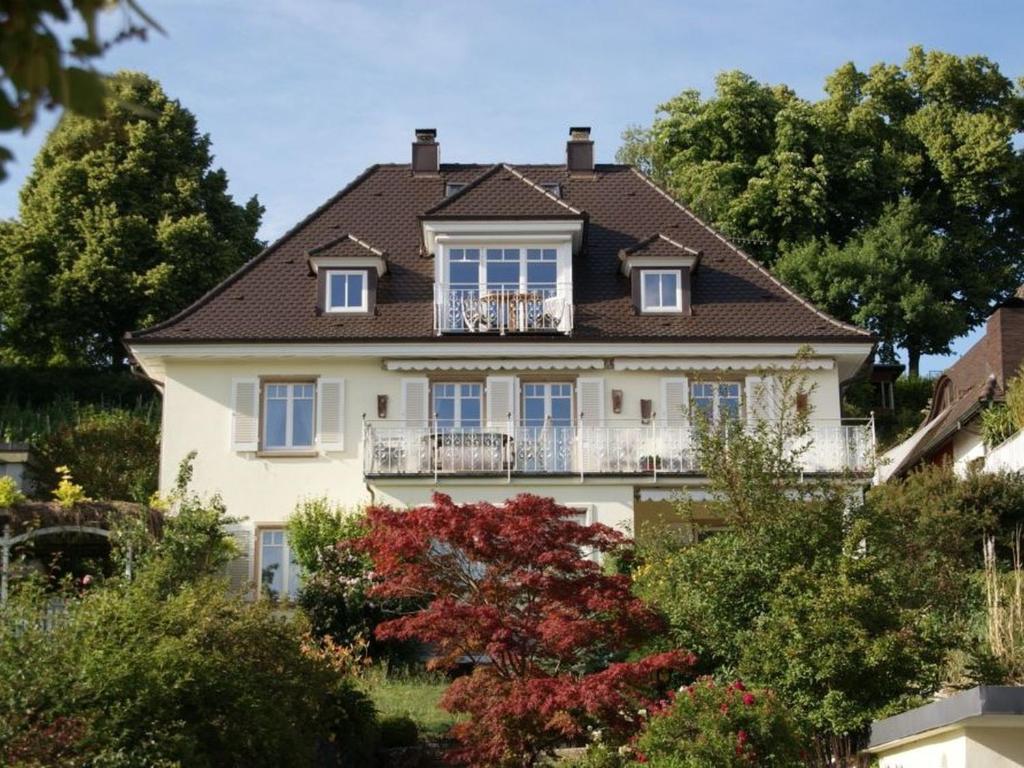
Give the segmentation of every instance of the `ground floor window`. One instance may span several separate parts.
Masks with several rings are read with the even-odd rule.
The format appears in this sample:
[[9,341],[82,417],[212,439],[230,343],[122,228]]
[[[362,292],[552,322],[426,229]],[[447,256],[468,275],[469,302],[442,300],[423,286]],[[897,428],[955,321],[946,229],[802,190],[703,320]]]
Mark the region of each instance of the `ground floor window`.
[[742,389],[741,384],[736,382],[692,382],[690,396],[692,409],[695,414],[701,414],[705,419],[714,422],[740,419],[742,403],[741,395]]
[[282,529],[262,529],[259,535],[259,558],[260,590],[262,594],[273,599],[293,599],[297,597],[301,581],[301,568],[294,558],[288,545],[286,532]]
[[264,387],[263,446],[265,450],[310,450],[314,445],[314,418],[315,384],[311,382],[268,382]]

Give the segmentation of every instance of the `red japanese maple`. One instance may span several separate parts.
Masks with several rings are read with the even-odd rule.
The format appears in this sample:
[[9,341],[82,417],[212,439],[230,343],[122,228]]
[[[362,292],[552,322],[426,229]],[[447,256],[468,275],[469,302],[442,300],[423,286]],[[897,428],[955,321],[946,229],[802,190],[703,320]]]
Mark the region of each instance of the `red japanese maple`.
[[579,513],[542,497],[523,494],[498,507],[485,503],[458,505],[445,495],[436,494],[433,505],[404,511],[377,506],[368,511],[369,530],[360,545],[372,556],[378,581],[371,594],[381,598],[418,598],[426,603],[424,610],[379,624],[375,632],[382,639],[417,639],[432,646],[434,667],[450,667],[467,660],[481,662],[472,675],[455,680],[441,702],[447,710],[470,715],[451,731],[458,745],[448,754],[451,762],[474,765],[530,765],[558,745],[579,739],[588,724],[627,736],[639,727],[637,712],[657,702],[665,671],[684,669],[694,658],[682,652],[662,653],[634,663],[608,663],[618,655],[641,644],[663,627],[657,615],[631,594],[629,576],[605,573],[590,553],[623,554],[631,543],[620,533],[604,525],[580,525],[572,519]]

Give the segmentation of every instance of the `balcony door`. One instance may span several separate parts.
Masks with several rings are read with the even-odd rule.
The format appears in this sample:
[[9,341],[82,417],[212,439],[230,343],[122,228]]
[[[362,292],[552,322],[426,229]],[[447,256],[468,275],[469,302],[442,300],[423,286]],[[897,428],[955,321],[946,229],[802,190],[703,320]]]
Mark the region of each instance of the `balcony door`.
[[520,437],[518,469],[527,472],[571,472],[574,442],[573,387],[571,383],[524,383],[522,387],[522,425]]

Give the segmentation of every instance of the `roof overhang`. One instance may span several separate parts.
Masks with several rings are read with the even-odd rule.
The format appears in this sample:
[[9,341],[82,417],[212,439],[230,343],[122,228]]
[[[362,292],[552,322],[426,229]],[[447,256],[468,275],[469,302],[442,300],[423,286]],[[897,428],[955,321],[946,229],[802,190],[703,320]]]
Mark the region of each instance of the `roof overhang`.
[[316,256],[310,255],[308,261],[311,270],[315,275],[322,269],[374,269],[379,277],[387,272],[387,262],[383,256]]
[[545,371],[600,370],[606,367],[604,358],[557,359],[524,358],[522,359],[467,359],[455,360],[433,359],[389,359],[384,361],[384,368],[389,371],[489,371],[493,370],[510,371]]
[[801,370],[832,370],[836,367],[834,360],[827,358],[808,359],[788,358],[753,358],[615,358],[613,364],[614,369],[620,371],[698,371],[721,370],[754,371],[774,369]]
[[552,219],[461,219],[427,218],[422,220],[422,234],[425,251],[430,255],[435,255],[438,243],[455,242],[484,244],[488,242],[546,243],[571,241],[573,254],[578,254],[582,245],[585,221],[581,217]]

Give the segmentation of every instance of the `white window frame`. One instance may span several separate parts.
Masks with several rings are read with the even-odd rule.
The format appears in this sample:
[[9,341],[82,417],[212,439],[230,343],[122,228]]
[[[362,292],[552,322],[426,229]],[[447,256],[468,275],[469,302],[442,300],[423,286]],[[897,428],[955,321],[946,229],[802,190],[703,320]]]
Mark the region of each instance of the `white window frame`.
[[[475,261],[461,261],[457,263],[477,263],[477,278],[476,285],[482,295],[491,290],[487,287],[491,282],[487,276],[487,252],[494,250],[517,250],[519,255],[518,260],[506,262],[518,264],[518,291],[527,292],[530,284],[528,277],[530,263],[546,263],[555,265],[555,279],[553,283],[555,292],[560,295],[563,273],[561,247],[556,244],[512,243],[461,243],[451,245],[445,249],[442,280],[441,284],[449,288],[456,287],[450,280],[451,251],[479,250],[479,258]],[[530,259],[529,251],[554,251],[554,259]],[[468,289],[474,284],[466,283],[457,285]],[[550,282],[541,285],[551,285]]]
[[[368,290],[369,276],[367,270],[326,269],[325,311],[331,313],[355,313],[368,311]],[[333,278],[340,275],[346,278],[343,294],[346,301],[348,294],[347,286],[348,278],[355,276],[360,276],[362,281],[361,302],[360,306],[350,306],[344,305],[334,306]]]
[[[651,269],[643,268],[639,270],[640,288],[640,311],[645,314],[668,313],[679,313],[683,312],[682,299],[682,272],[678,269]],[[660,277],[671,275],[676,277],[675,306],[660,306],[652,307],[647,304],[647,292],[646,279],[647,275],[657,275],[659,279],[659,300],[662,294],[660,282]]]
[[[437,387],[450,386],[455,387],[452,429],[470,429],[483,428],[486,421],[485,384],[479,381],[438,381],[431,382],[430,394],[431,420],[437,420],[436,397]],[[462,405],[463,397],[461,391],[461,386],[474,386],[479,388],[479,397],[480,409],[479,424],[475,427],[465,427],[462,422]]]
[[[257,590],[261,595],[265,587],[263,579],[263,570],[265,562],[264,553],[264,537],[268,534],[282,533],[282,544],[270,544],[266,546],[282,547],[282,577],[283,589],[276,599],[284,601],[292,601],[296,599],[301,588],[302,570],[300,565],[293,561],[292,551],[287,536],[287,532],[283,526],[271,525],[259,528],[256,542],[257,554],[257,566],[256,573]],[[289,592],[289,585],[293,575],[297,575],[297,589],[294,595]],[[296,573],[291,572],[294,566]]]
[[[315,381],[303,381],[269,380],[262,383],[261,433],[260,438],[261,450],[269,452],[306,452],[315,450],[317,438],[317,385]],[[287,390],[285,419],[285,446],[268,446],[267,441],[267,433],[268,415],[270,400],[269,389],[273,386],[285,386]],[[309,444],[295,445],[293,432],[294,420],[295,386],[308,386],[312,388],[311,400],[312,404],[311,440]]]
[[[559,425],[567,428],[575,426],[577,421],[576,415],[576,397],[575,388],[571,382],[561,381],[527,381],[520,384],[519,391],[519,404],[521,420],[525,421],[527,389],[533,386],[543,387],[543,398],[545,415],[544,419],[545,423],[552,419],[552,403],[554,399],[552,391],[553,386],[567,386],[569,391],[570,417],[570,425]],[[540,399],[535,394],[529,397]],[[557,399],[564,399],[560,394]]]
[[744,397],[744,386],[742,382],[727,380],[720,381],[698,380],[692,380],[690,384],[689,397],[690,407],[693,413],[697,411],[696,400],[701,399],[695,394],[694,389],[699,386],[710,385],[714,386],[712,402],[712,420],[715,424],[721,421],[721,395],[720,386],[725,385],[736,386],[738,395],[738,408],[737,418],[742,420],[745,406]]

